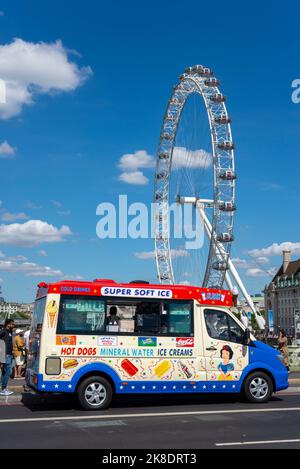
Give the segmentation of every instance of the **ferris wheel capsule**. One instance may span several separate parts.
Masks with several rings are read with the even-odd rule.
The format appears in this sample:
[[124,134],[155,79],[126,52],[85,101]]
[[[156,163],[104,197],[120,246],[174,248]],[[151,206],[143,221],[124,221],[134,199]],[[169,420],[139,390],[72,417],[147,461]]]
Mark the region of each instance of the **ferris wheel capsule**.
[[227,202],[221,201],[218,206],[219,210],[225,212],[232,212],[236,210],[236,204],[230,201]]
[[216,93],[210,96],[210,100],[215,103],[222,103],[226,101],[226,96],[221,93]]
[[168,116],[167,114],[166,120],[168,120],[168,121],[173,123],[177,122],[177,115],[173,114],[169,114]]
[[167,173],[166,171],[160,171],[162,172],[157,172],[156,175],[156,179],[164,179],[166,177]]
[[236,172],[230,169],[228,170],[221,170],[218,176],[222,180],[233,181],[237,179],[237,177]]
[[233,234],[229,233],[220,233],[218,234],[217,235],[217,241],[224,243],[230,242],[234,241],[234,237]]
[[161,136],[162,139],[164,140],[168,140],[168,141],[172,139],[173,137],[171,133],[167,132],[163,132]]
[[167,152],[161,152],[158,154],[158,158],[162,160],[165,160],[169,158],[169,153]]
[[222,115],[218,116],[214,118],[214,122],[221,125],[223,124],[227,124],[231,123],[231,118],[227,115]]
[[224,150],[233,150],[235,147],[233,142],[229,141],[224,141],[222,142],[217,144],[218,148]]
[[226,271],[228,267],[226,262],[214,262],[212,266],[213,268],[214,269],[218,271],[222,271],[222,272]]
[[220,80],[217,79],[217,78],[211,77],[213,78],[209,78],[204,81],[204,84],[209,87],[215,87],[220,86]]

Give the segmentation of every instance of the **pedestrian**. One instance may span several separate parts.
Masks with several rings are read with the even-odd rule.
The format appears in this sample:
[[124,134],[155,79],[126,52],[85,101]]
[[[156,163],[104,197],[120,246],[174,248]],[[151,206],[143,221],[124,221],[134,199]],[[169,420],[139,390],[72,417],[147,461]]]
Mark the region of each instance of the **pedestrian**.
[[13,355],[13,341],[12,332],[15,326],[13,319],[6,319],[5,321],[4,328],[0,332],[0,337],[5,343],[5,361],[2,368],[1,383],[1,388],[0,395],[7,396],[13,394],[13,392],[8,390],[7,385],[8,387],[8,382],[11,374]]
[[289,357],[288,344],[288,340],[284,329],[280,329],[278,341],[278,348],[284,358],[284,363],[288,371],[289,371]]
[[29,348],[30,331],[30,327],[28,327],[24,334],[25,350],[26,355],[28,354]]
[[17,379],[22,379],[22,368],[25,362],[25,343],[23,339],[23,330],[17,328],[16,333],[13,342],[13,356],[15,360],[15,371],[14,378]]

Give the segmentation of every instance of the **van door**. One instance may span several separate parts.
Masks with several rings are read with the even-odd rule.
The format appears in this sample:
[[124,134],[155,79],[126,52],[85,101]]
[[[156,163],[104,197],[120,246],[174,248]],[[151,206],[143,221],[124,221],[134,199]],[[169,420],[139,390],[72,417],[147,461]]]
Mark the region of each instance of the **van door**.
[[[207,381],[226,382],[239,381],[241,377],[243,370],[247,366],[249,361],[248,356],[248,346],[243,345],[243,339],[244,331],[230,312],[223,309],[209,308],[202,308],[202,312],[201,316],[202,324]],[[219,386],[212,387],[217,390]],[[223,384],[222,388],[227,387]],[[235,388],[234,384],[231,388]]]

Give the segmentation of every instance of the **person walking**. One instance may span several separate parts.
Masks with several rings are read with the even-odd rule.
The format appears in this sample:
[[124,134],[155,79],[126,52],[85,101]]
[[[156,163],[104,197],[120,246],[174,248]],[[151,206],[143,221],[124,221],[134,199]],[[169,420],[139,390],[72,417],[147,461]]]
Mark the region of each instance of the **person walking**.
[[278,350],[280,351],[284,358],[284,363],[286,367],[288,370],[289,372],[289,357],[288,344],[288,340],[284,329],[281,329],[279,333],[278,344]]
[[8,390],[7,385],[8,387],[8,382],[11,374],[13,355],[13,341],[12,332],[15,326],[13,319],[6,319],[5,321],[4,328],[0,332],[0,337],[5,343],[5,362],[2,367],[1,384],[1,388],[0,395],[7,396],[13,394],[13,392]]
[[16,366],[15,367],[15,373],[14,378],[17,379],[22,379],[22,368],[25,362],[25,344],[23,338],[23,330],[17,328],[13,343],[13,358],[14,356]]
[[28,354],[29,350],[30,331],[30,327],[28,327],[24,334],[25,350],[26,355]]

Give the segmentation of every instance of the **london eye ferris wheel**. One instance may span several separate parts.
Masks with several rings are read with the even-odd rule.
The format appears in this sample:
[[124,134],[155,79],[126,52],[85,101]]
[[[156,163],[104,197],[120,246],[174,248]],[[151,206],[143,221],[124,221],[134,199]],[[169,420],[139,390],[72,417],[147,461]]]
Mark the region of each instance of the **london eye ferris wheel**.
[[[154,198],[155,206],[154,217],[155,227],[154,234],[157,271],[159,282],[166,284],[191,284],[214,288],[222,288],[225,282],[228,288],[233,289],[232,278],[236,283],[257,319],[257,312],[230,258],[231,246],[234,240],[234,216],[236,208],[235,193],[236,176],[234,156],[234,144],[231,131],[231,120],[226,107],[226,97],[220,90],[220,82],[214,75],[211,69],[201,65],[195,65],[186,69],[175,86],[168,102],[161,129],[154,183]],[[188,206],[191,214],[189,221],[191,231],[196,233],[200,226],[197,220],[201,222],[204,235],[200,247],[198,241],[192,249],[186,249],[190,236],[185,229],[177,231],[182,219],[182,214]]]

